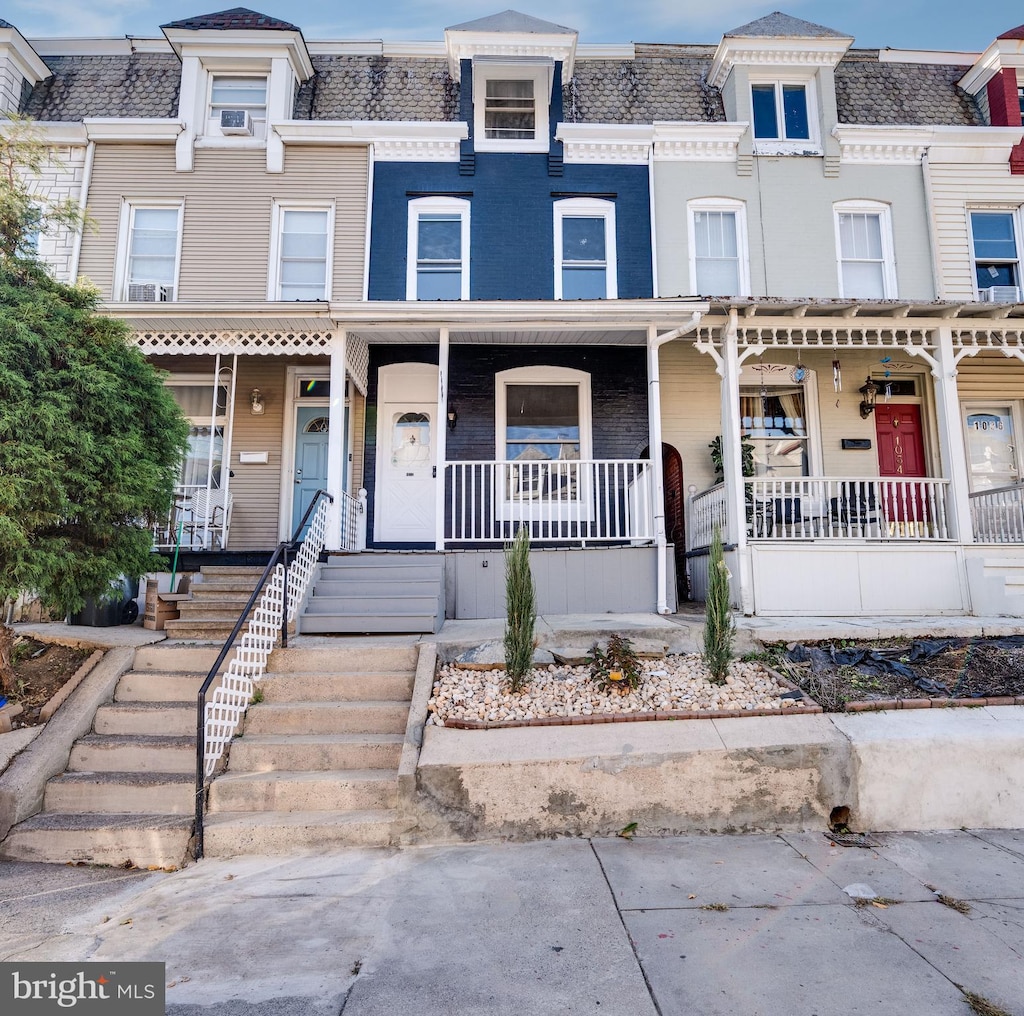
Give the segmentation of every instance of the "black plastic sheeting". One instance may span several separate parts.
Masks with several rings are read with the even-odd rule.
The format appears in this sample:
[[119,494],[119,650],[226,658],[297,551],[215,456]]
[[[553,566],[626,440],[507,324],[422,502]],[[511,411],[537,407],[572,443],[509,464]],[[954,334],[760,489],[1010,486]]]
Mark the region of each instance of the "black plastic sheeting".
[[[1014,649],[1024,647],[1024,635],[978,639],[955,638],[945,639],[916,639],[907,647],[880,648],[838,647],[832,646],[826,649],[816,646],[796,645],[788,653],[788,659],[795,663],[810,663],[813,673],[829,669],[835,666],[852,665],[862,672],[899,675],[929,695],[948,696],[954,694],[945,684],[920,675],[914,669],[914,664],[934,657],[950,649],[959,649],[970,644],[981,644],[1001,649]],[[985,693],[975,693],[972,697],[985,697]]]

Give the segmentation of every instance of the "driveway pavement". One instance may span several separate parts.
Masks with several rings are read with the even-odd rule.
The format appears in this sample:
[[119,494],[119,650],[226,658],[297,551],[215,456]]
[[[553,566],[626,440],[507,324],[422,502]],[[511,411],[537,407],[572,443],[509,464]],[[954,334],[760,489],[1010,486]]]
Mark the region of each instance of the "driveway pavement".
[[[399,1016],[598,1014],[605,1016],[825,1016],[870,1013],[874,1016],[970,1016],[963,992],[974,992],[1013,1016],[1024,1016],[1024,831],[946,833],[879,835],[877,849],[842,848],[817,835],[576,840],[340,852],[328,855],[208,860],[173,874],[0,863],[0,960],[157,960],[166,963],[167,1012],[179,1016]],[[880,899],[858,905],[842,889],[863,882]],[[964,913],[938,901],[937,892],[963,904]]]

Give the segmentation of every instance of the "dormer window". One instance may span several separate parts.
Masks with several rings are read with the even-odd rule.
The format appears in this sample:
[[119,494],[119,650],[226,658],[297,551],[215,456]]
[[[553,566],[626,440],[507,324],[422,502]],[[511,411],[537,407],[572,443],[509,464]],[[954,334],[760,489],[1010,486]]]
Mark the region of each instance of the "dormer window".
[[810,139],[806,87],[802,85],[775,82],[773,83],[752,85],[752,105],[755,138],[766,139],[806,140]]
[[210,107],[211,131],[212,135],[266,137],[267,100],[267,76],[233,76],[214,74],[211,78]]
[[533,80],[487,79],[484,120],[486,139],[534,139],[536,135],[536,112]]
[[548,110],[553,64],[545,59],[510,64],[506,62],[495,64],[485,57],[474,61],[474,126],[475,146],[478,151],[544,152],[548,150],[549,115]]

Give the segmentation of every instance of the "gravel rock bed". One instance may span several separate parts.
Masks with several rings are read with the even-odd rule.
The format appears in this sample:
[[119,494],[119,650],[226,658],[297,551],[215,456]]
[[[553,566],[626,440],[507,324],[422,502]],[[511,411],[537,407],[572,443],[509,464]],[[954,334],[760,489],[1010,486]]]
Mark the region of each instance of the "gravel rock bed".
[[534,670],[523,693],[510,694],[503,669],[480,671],[445,665],[438,672],[428,705],[428,724],[443,726],[450,720],[493,724],[556,718],[566,718],[681,711],[715,713],[742,711],[780,711],[805,705],[804,699],[792,697],[791,689],[758,663],[733,661],[724,685],[713,684],[700,655],[680,655],[641,662],[641,683],[634,692],[602,691],[591,677],[589,667],[556,665]]

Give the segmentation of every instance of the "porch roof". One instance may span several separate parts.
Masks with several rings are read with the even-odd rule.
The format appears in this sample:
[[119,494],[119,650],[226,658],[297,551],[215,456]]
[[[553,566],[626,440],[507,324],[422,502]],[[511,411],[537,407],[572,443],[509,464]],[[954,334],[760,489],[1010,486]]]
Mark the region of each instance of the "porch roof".
[[993,321],[1024,318],[1024,303],[998,303],[974,301],[947,301],[877,300],[871,301],[843,299],[753,297],[749,298],[708,298],[712,311],[727,311],[735,308],[742,318],[826,318],[858,320],[867,319],[927,319],[937,323],[941,321],[967,318]]

